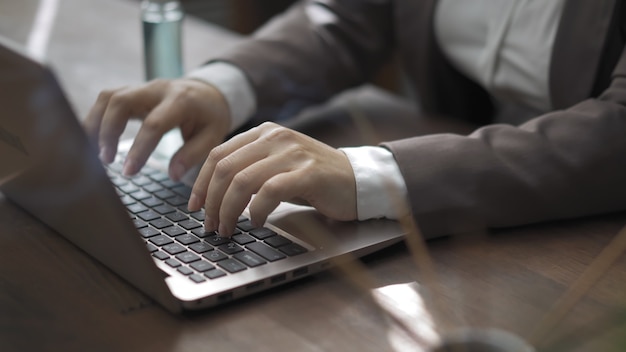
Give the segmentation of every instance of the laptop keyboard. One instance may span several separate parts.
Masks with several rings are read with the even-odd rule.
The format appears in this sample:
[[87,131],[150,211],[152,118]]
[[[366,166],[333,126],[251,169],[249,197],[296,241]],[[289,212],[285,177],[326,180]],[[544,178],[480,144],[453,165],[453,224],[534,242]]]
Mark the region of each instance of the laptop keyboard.
[[186,185],[173,181],[163,172],[146,166],[134,177],[126,177],[121,174],[122,166],[120,157],[113,163],[106,166],[108,174],[152,256],[164,262],[194,282],[200,283],[260,266],[304,253],[307,249],[268,228],[255,228],[245,216],[239,216],[236,230],[231,238],[220,237],[216,232],[205,232],[203,225],[204,210],[189,212],[186,205],[192,189]]

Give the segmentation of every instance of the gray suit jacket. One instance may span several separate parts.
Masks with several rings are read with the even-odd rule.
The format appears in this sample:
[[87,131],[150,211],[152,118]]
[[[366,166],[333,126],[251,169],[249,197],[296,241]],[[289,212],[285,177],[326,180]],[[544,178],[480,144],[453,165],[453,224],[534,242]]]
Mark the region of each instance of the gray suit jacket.
[[549,83],[554,112],[534,118],[519,126],[489,124],[495,113],[490,97],[483,89],[454,69],[441,53],[434,39],[432,22],[435,0],[371,0],[355,1],[311,0],[299,4],[265,26],[250,39],[232,49],[221,58],[242,68],[255,88],[262,118],[288,116],[307,105],[320,102],[345,89],[366,82],[395,49],[399,55],[409,80],[414,83],[423,109],[430,114],[450,116],[485,125],[470,135],[440,134],[387,142],[382,145],[392,151],[407,184],[413,214],[422,232],[428,237],[610,212],[626,209],[626,59],[624,26],[626,5],[620,8],[620,0],[570,0],[566,3],[552,53]]

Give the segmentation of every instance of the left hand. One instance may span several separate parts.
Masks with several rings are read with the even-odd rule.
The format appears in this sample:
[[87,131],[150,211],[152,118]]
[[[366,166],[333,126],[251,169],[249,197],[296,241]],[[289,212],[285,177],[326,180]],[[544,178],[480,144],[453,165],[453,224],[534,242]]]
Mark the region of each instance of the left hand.
[[[340,151],[303,134],[270,122],[267,122],[239,135],[216,147],[211,151],[194,184],[188,207],[192,211],[200,209],[204,203],[206,215],[205,226],[206,231],[217,231],[223,236],[229,236],[233,233],[238,218],[248,204],[252,223],[257,226],[262,225],[273,210],[283,201],[313,206],[321,213],[333,219],[346,221],[357,219],[356,200],[356,183],[351,165],[346,155]],[[257,195],[250,203],[253,194]]]

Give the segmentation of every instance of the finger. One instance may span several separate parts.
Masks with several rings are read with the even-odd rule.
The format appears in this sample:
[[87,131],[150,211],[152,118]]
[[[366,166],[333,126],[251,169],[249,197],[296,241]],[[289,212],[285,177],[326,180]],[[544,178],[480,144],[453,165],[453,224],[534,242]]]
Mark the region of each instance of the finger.
[[105,162],[111,162],[116,154],[119,138],[124,130],[129,119],[133,117],[138,118],[142,118],[158,104],[160,100],[160,91],[154,83],[136,88],[127,88],[114,92],[110,98],[106,108],[100,125],[99,138],[100,149]]
[[271,212],[283,201],[289,201],[294,199],[307,198],[306,195],[310,190],[310,184],[304,180],[308,179],[306,169],[298,169],[293,171],[277,174],[263,183],[253,200],[250,202],[249,209],[252,224],[257,227],[262,226]]
[[214,173],[217,163],[238,149],[256,140],[260,134],[259,127],[255,127],[243,133],[237,135],[225,142],[213,148],[209,153],[194,183],[191,196],[188,205],[189,210],[195,211],[200,209],[203,205],[206,198],[208,188]]
[[[221,222],[220,212],[223,207],[222,202],[225,194],[231,185],[234,178],[237,177],[238,184],[245,185],[253,179],[247,176],[253,170],[261,170],[260,166],[268,164],[262,160],[267,157],[269,151],[256,141],[245,145],[224,158],[217,163],[215,167],[214,172],[207,189],[204,201],[205,209],[205,225],[212,229]],[[229,231],[223,232],[228,235]],[[250,168],[247,172],[243,170]],[[263,177],[260,173],[258,176]]]
[[172,99],[165,99],[152,110],[145,118],[138,132],[126,158],[123,171],[124,175],[132,175],[139,171],[154,150],[165,133],[178,126],[180,118],[183,116],[182,111],[183,107],[178,104]]
[[209,191],[208,201],[214,204],[220,201],[219,214],[219,230],[220,234],[231,235],[234,229],[238,218],[250,201],[251,197],[255,193],[270,179],[278,174],[291,171],[298,161],[291,161],[287,160],[280,154],[275,154],[270,156],[252,164],[235,175],[227,187],[222,199],[217,199],[209,198],[213,194]]
[[112,90],[105,90],[100,93],[97,98],[95,103],[91,108],[83,122],[83,125],[88,136],[98,144],[98,137],[100,129],[100,126],[102,119],[110,98],[114,91]]

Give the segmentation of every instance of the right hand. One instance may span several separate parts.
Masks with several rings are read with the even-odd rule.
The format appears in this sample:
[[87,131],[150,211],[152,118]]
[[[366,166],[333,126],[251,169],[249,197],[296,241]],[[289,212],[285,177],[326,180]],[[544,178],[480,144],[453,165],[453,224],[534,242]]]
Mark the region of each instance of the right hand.
[[178,180],[192,167],[203,162],[212,148],[223,142],[230,129],[230,114],[228,104],[220,92],[209,84],[194,80],[182,78],[171,80],[157,79],[136,87],[125,87],[101,92],[84,122],[87,133],[99,145],[101,161],[109,164],[114,160],[120,136],[131,118],[136,118],[144,120],[125,159],[123,173],[131,176],[140,170],[165,133],[174,128],[179,127],[185,144],[170,158],[169,174],[172,179]]

